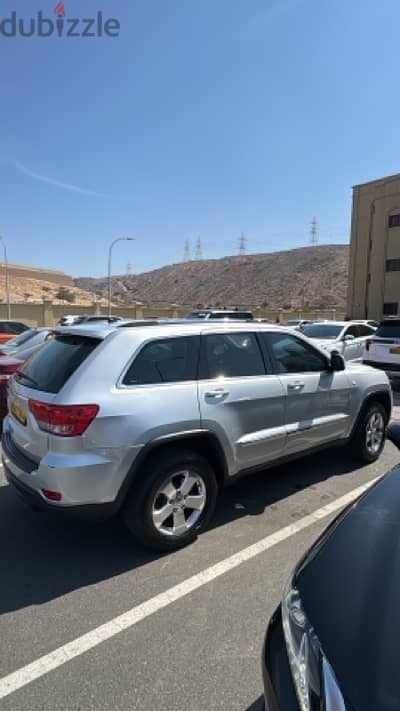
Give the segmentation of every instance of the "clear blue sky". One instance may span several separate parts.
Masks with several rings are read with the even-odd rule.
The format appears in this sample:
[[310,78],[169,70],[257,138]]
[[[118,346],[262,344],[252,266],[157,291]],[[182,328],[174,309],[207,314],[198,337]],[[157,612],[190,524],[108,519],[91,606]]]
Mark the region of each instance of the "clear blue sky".
[[[104,275],[108,244],[114,236],[134,235],[138,242],[115,247],[113,271],[123,273],[130,258],[136,272],[182,259],[184,240],[202,238],[205,257],[215,257],[235,253],[241,230],[247,235],[249,252],[270,251],[307,244],[311,217],[318,216],[321,242],[348,242],[352,184],[400,171],[399,142],[398,42],[399,0],[112,0],[65,0],[66,16],[89,17],[100,10],[122,22],[119,39],[0,38],[1,103],[0,108],[0,234],[6,236],[10,261],[62,269],[74,275]],[[16,10],[19,17],[35,16],[38,10],[52,16],[56,0],[2,0],[0,18]]]

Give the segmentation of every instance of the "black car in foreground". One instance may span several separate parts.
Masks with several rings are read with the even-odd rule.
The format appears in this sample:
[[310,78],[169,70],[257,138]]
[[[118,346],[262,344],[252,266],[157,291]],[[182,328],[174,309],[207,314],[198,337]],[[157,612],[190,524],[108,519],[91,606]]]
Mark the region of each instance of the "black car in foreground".
[[[286,587],[281,604],[270,621],[263,652],[263,670],[266,710],[274,711],[399,711],[400,704],[400,465],[377,483],[339,515],[301,560]],[[400,421],[389,424],[388,436],[400,449]]]

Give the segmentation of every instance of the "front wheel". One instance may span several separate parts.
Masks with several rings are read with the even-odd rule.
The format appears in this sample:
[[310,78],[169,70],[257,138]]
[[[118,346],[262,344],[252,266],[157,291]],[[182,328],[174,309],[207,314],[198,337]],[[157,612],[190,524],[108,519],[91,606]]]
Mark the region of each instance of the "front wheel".
[[353,454],[356,458],[365,463],[372,463],[378,459],[384,447],[386,435],[386,427],[388,419],[385,408],[379,402],[372,402],[368,406],[360,418],[352,438],[351,447]]
[[159,456],[151,457],[139,473],[139,479],[130,496],[123,512],[123,517],[128,528],[142,544],[155,550],[170,551],[180,548],[192,542],[205,527],[211,518],[214,511],[217,494],[217,485],[215,475],[208,461],[193,451],[187,450],[172,449]]

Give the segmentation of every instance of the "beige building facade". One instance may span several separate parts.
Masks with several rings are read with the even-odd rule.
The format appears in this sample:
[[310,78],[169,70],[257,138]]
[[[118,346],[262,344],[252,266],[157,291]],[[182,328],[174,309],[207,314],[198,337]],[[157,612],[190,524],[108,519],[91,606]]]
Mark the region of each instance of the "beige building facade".
[[379,320],[385,316],[400,316],[400,174],[354,186],[353,197],[348,296],[348,314],[351,318],[362,319],[366,318]]

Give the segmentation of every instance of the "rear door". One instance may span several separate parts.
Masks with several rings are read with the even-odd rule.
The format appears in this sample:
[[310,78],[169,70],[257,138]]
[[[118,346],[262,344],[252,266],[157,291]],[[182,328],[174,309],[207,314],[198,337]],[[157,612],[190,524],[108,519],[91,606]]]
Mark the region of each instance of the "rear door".
[[250,469],[279,458],[283,453],[286,441],[284,389],[280,380],[264,362],[259,342],[255,333],[236,330],[232,332],[226,330],[222,332],[202,333],[199,381],[199,398],[202,427],[214,432],[222,443],[228,460],[229,473],[234,474],[241,470]]
[[309,343],[288,332],[271,332],[262,336],[269,351],[286,396],[286,407],[285,420],[288,436],[285,452],[289,454],[315,447],[330,441],[347,436],[350,424],[350,401],[351,383],[345,371],[335,372],[328,369],[328,359]]

